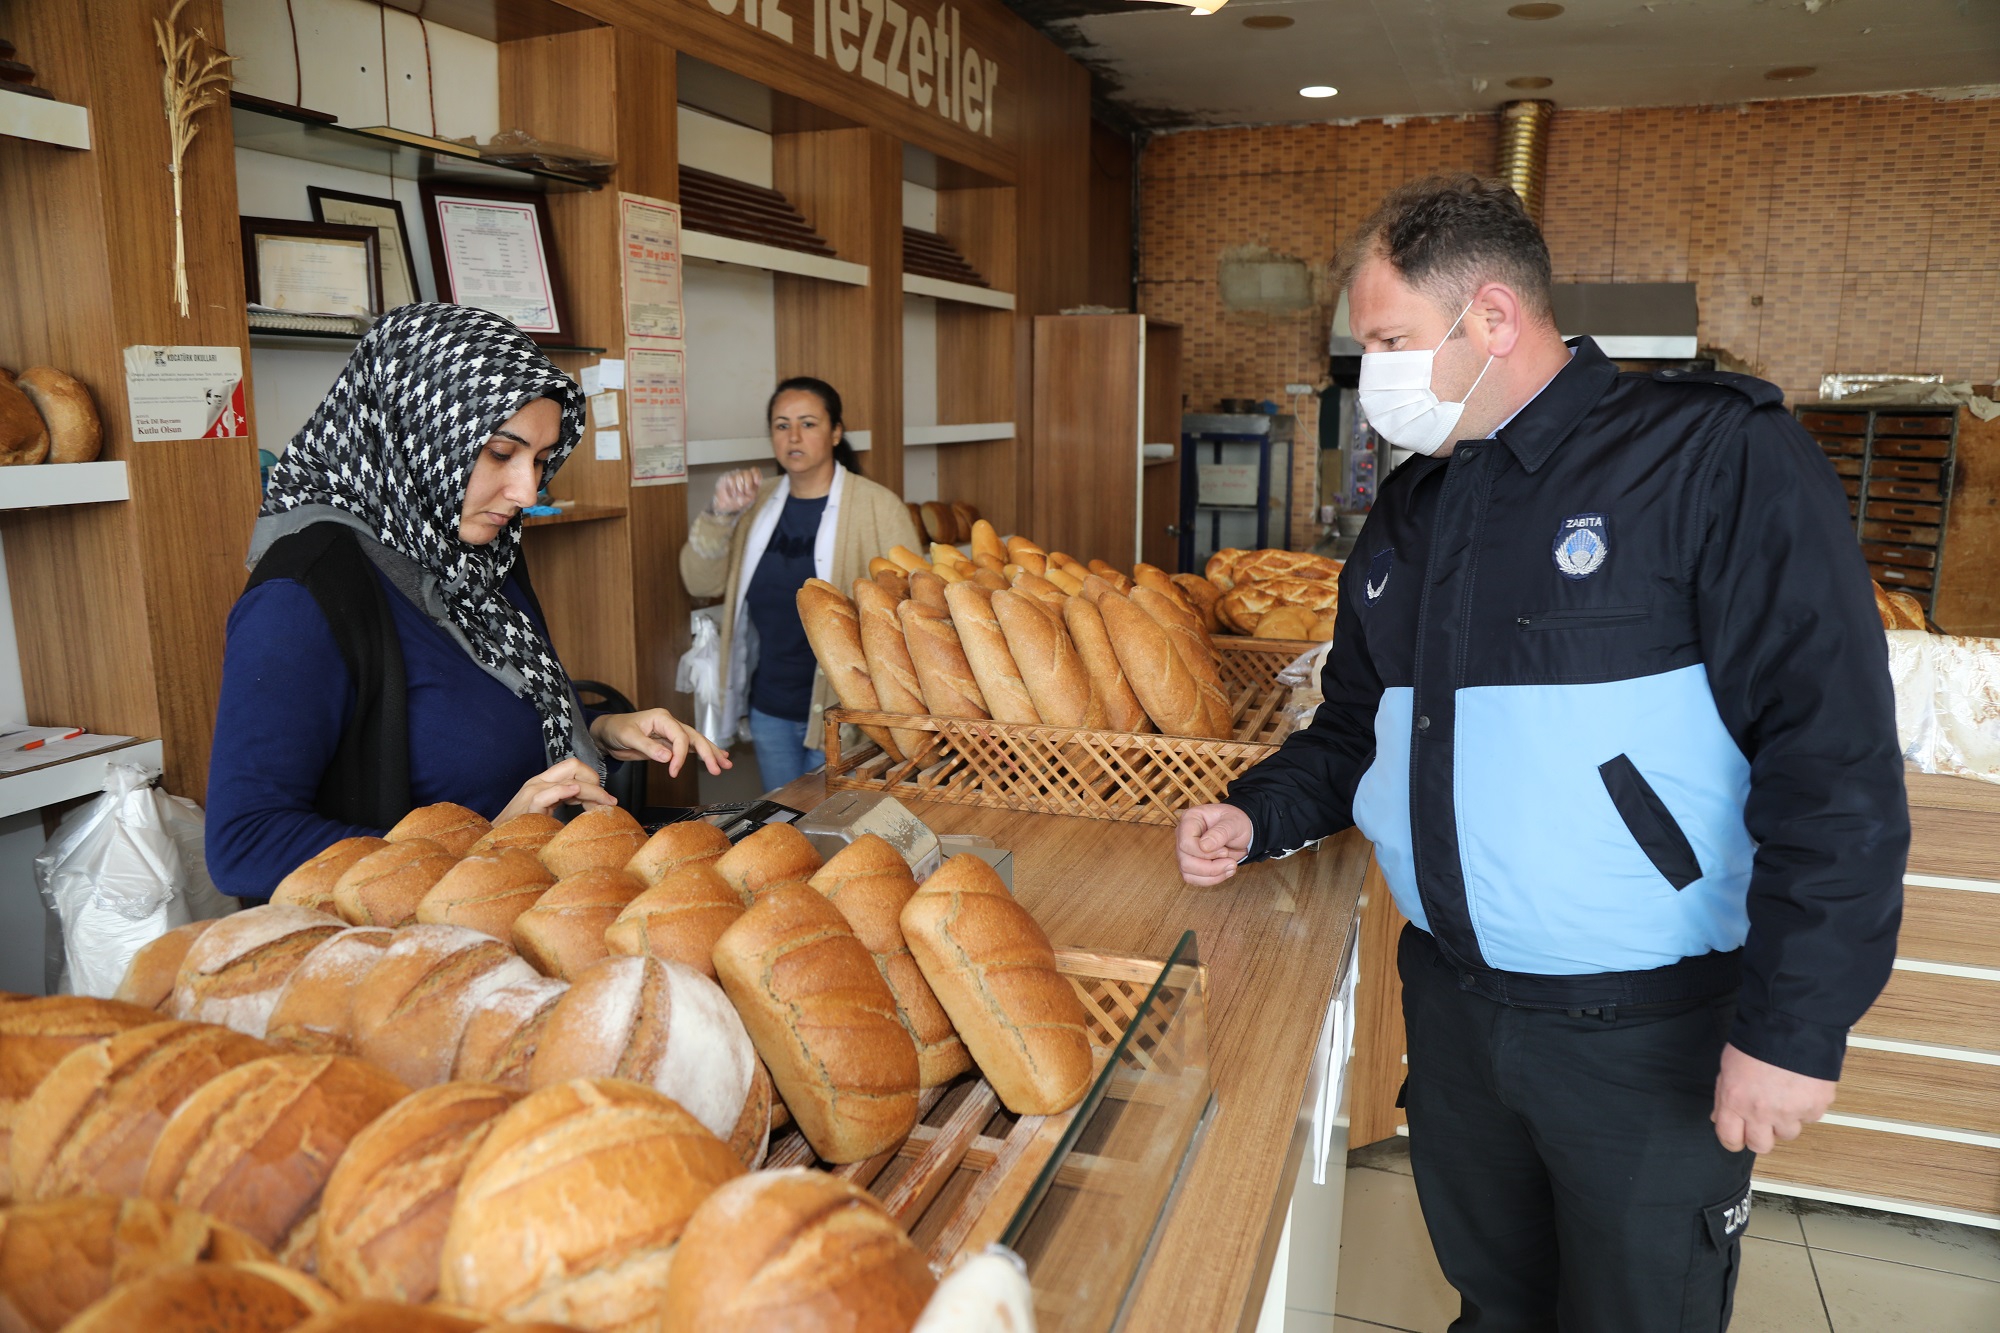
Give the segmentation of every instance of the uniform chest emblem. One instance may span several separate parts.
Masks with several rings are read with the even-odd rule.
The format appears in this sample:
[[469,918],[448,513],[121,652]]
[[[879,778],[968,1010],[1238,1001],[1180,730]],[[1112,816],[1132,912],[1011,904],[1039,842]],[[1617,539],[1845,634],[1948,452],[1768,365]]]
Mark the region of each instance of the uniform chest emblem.
[[1601,513],[1584,513],[1571,516],[1562,521],[1553,545],[1553,559],[1558,570],[1568,579],[1579,580],[1587,578],[1602,566],[1609,554],[1607,518]]
[[1378,602],[1385,591],[1394,562],[1394,547],[1385,547],[1371,558],[1367,571],[1364,594],[1366,604],[1371,606]]

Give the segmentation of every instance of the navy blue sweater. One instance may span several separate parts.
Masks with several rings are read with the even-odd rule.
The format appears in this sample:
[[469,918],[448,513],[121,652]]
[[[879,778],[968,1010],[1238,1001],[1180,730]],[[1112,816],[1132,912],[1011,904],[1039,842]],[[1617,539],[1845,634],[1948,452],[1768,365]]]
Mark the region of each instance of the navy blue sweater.
[[[340,838],[385,832],[324,819],[314,811],[315,798],[354,707],[355,692],[330,627],[309,590],[293,580],[270,580],[245,592],[229,615],[223,677],[207,794],[206,850],[209,871],[222,893],[262,899],[296,866]],[[412,805],[452,801],[490,818],[504,808],[526,781],[547,767],[537,713],[532,703],[513,695],[391,584],[381,579],[405,663]],[[502,591],[513,604],[529,609],[515,579],[510,577]],[[547,627],[528,610],[544,637]]]

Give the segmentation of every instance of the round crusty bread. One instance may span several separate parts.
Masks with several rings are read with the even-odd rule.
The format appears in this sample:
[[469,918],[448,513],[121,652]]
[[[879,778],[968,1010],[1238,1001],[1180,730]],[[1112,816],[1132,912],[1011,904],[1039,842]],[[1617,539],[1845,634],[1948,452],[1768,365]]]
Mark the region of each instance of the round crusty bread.
[[479,1004],[496,990],[535,978],[536,973],[505,943],[464,927],[419,924],[404,928],[356,992],[353,1001],[354,1048],[361,1057],[378,1063],[413,1088],[429,1086],[448,1080],[465,1027]]
[[743,893],[724,879],[711,859],[689,863],[669,874],[624,907],[603,934],[609,953],[670,959],[713,978],[712,950],[717,939],[746,910]]
[[691,819],[668,824],[661,828],[633,855],[624,868],[649,887],[659,884],[669,875],[691,864],[712,862],[731,849],[728,839],[715,825],[701,819]]
[[414,838],[427,839],[443,848],[455,858],[463,855],[493,828],[490,822],[470,809],[451,802],[440,802],[411,811],[383,836],[392,843]]
[[1895,628],[1904,629],[1923,630],[1927,628],[1926,613],[1921,603],[1911,593],[1900,590],[1890,590],[1887,594],[1888,600],[1896,615],[1897,621]]
[[559,879],[582,870],[594,868],[622,868],[645,843],[648,838],[643,828],[629,812],[618,806],[605,806],[588,810],[578,815],[542,847],[539,854],[543,863],[555,878]]
[[419,903],[457,862],[457,856],[438,843],[414,836],[392,841],[351,864],[335,881],[333,903],[337,916],[353,925],[396,927],[414,922]]
[[489,851],[512,847],[537,854],[545,844],[563,829],[563,822],[550,815],[539,812],[527,812],[497,824],[468,848],[468,853]]
[[453,1066],[452,1079],[494,1084],[520,1094],[530,1090],[529,1073],[542,1033],[569,984],[551,977],[538,976],[494,991],[479,1002],[465,1028]]
[[266,1039],[285,1050],[309,1054],[353,1054],[352,1001],[356,988],[380,960],[394,938],[394,931],[380,927],[351,927],[323,940],[295,969],[279,995],[266,1026]]
[[299,907],[265,904],[220,919],[190,945],[177,976],[171,1006],[173,1016],[187,1021],[217,1023],[258,1038],[264,1035],[271,1010],[293,969],[322,941],[343,929],[340,920],[327,914]]
[[310,1271],[320,1198],[325,1182],[353,1136],[411,1091],[386,1071],[344,1056],[283,1054],[244,1063],[211,1080],[180,1104],[162,1130],[148,1158],[142,1190],[146,1197],[194,1208],[238,1228],[272,1249],[284,1263]]
[[275,1053],[266,1043],[218,1026],[165,1021],[126,1031],[72,1051],[48,1074],[20,1109],[10,1147],[17,1198],[43,1199],[95,1193],[124,1197],[139,1195],[148,1156],[171,1113],[201,1086],[232,1067]]
[[341,876],[358,861],[388,846],[387,840],[370,836],[360,836],[339,840],[293,870],[274,888],[270,900],[274,904],[298,906],[335,914],[334,889]]
[[270,1261],[269,1250],[242,1232],[192,1210],[148,1200],[90,1196],[19,1205],[0,1212],[0,1329],[55,1333],[75,1315],[115,1287],[163,1267],[200,1262]]
[[770,1329],[840,1329],[858,1333],[907,1333],[937,1286],[925,1258],[900,1226],[867,1191],[850,1182],[810,1168],[792,1168],[749,1175],[719,1187],[689,1219],[676,1254],[674,1280],[668,1291],[661,1333],[756,1333]]
[[723,878],[742,894],[746,905],[752,903],[773,886],[784,883],[805,881],[822,866],[823,859],[808,839],[789,823],[769,823],[744,838],[714,863]]
[[525,960],[543,975],[571,981],[586,967],[609,954],[604,933],[624,908],[645,890],[642,883],[624,870],[598,868],[579,872],[558,881],[512,924],[512,942]]
[[52,366],[35,366],[22,371],[16,378],[16,385],[28,396],[48,428],[49,450],[46,461],[52,463],[75,463],[95,460],[101,451],[102,429],[97,409],[87,388],[72,376]]
[[12,1200],[14,1193],[10,1162],[12,1133],[20,1110],[48,1074],[72,1051],[120,1032],[160,1022],[161,1014],[126,1002],[83,996],[27,997],[0,1005],[0,1204]]
[[668,1096],[619,1079],[579,1079],[538,1090],[501,1116],[464,1171],[442,1252],[440,1292],[446,1301],[517,1319],[546,1319],[591,1328],[640,1327],[662,1307],[675,1245],[690,1215],[715,1188],[744,1173],[742,1165],[726,1146]]
[[202,919],[171,929],[142,946],[134,955],[112,998],[164,1014],[169,1011],[175,983],[187,953],[197,939],[215,924],[215,919]]
[[50,440],[46,424],[30,399],[10,377],[0,384],[0,466],[40,464],[47,458]]
[[1316,618],[1335,615],[1338,603],[1338,582],[1280,577],[1253,583],[1240,583],[1224,595],[1217,605],[1217,613],[1221,621],[1236,634],[1252,634],[1259,617],[1279,605],[1293,605],[1314,612]]
[[435,1298],[444,1236],[463,1172],[497,1119],[515,1104],[515,1094],[484,1083],[454,1082],[413,1093],[356,1134],[327,1181],[321,1202],[317,1249],[317,1276],[350,1300],[370,1298],[422,1304]]
[[468,853],[440,877],[417,905],[415,916],[417,923],[468,927],[502,940],[510,939],[513,922],[533,905],[556,879],[538,857],[526,848],[509,846]]
[[1230,567],[1229,576],[1236,585],[1282,578],[1328,582],[1337,580],[1343,567],[1341,561],[1307,552],[1275,548],[1242,552]]
[[334,1307],[337,1298],[310,1277],[276,1263],[244,1262],[227,1264],[201,1263],[160,1269],[115,1288],[76,1317],[65,1329],[66,1333],[287,1333],[307,1318]]

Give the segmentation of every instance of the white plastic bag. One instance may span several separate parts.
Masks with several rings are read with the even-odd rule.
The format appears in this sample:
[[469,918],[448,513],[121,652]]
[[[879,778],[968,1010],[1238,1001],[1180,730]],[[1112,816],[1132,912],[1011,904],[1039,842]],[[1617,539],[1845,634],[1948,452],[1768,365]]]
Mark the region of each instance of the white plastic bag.
[[1276,675],[1277,682],[1292,687],[1286,703],[1280,711],[1277,728],[1272,739],[1280,743],[1294,732],[1310,726],[1323,699],[1320,687],[1321,673],[1332,644],[1328,640],[1296,658]]
[[694,728],[703,735],[725,746],[733,739],[726,734],[723,713],[722,666],[718,625],[715,617],[696,613],[692,618],[693,646],[680,659],[677,670],[676,688],[694,699]]
[[208,876],[202,851],[203,819],[198,805],[159,791],[153,784],[158,774],[133,764],[107,763],[104,794],[68,815],[34,862],[37,886],[61,925],[62,957],[49,959],[51,990],[104,997],[114,994],[137,950],[173,927],[233,911],[234,904],[218,892]]

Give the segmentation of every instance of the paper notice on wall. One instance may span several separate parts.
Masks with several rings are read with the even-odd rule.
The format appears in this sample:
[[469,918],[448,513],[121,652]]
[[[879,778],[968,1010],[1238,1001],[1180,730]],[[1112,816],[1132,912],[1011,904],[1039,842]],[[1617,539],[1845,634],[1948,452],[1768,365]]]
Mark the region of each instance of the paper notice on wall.
[[654,485],[686,481],[686,417],[685,354],[677,349],[627,347],[626,417],[632,485]]
[[171,346],[139,345],[123,349],[132,438],[136,441],[243,437],[249,435],[244,397],[241,348],[233,346]]
[[632,194],[621,194],[621,264],[627,337],[676,340],[683,338],[681,269],[680,210],[676,204]]

